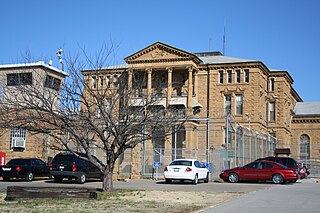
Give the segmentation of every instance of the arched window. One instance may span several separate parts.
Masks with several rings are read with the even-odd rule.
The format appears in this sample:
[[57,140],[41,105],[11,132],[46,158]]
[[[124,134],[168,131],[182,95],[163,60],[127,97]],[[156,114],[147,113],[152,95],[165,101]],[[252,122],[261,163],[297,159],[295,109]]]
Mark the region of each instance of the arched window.
[[308,167],[310,163],[310,139],[308,135],[304,134],[300,136],[300,161],[303,163]]

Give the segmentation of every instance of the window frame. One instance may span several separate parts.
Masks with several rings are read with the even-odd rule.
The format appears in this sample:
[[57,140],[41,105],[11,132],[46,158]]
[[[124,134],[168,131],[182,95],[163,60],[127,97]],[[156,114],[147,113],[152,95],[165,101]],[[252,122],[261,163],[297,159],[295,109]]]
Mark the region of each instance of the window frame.
[[7,86],[15,86],[32,85],[33,83],[33,79],[32,72],[23,72],[19,73],[7,73],[6,76],[6,80]]
[[224,73],[221,69],[219,72],[219,83],[222,84],[224,83]]
[[[269,102],[268,113],[268,121],[273,122],[277,121],[276,120],[276,103],[274,102]],[[272,109],[273,107],[273,111]]]
[[[241,94],[236,94],[236,115],[243,115],[243,95]],[[241,97],[241,99],[239,102],[238,97]],[[239,110],[240,108],[240,112]]]
[[249,69],[244,69],[245,76],[244,77],[244,82],[249,83],[250,79],[250,74]]
[[[27,131],[26,133],[26,128],[14,127],[15,128],[10,128],[10,134],[9,149],[15,151],[19,150],[19,151],[23,150],[21,151],[25,150],[26,146],[26,142],[27,136],[26,138]],[[23,140],[23,146],[16,146],[16,145],[13,140],[17,138]]]
[[[225,115],[232,114],[232,95],[230,94],[225,94],[224,99],[224,111]],[[230,100],[227,100],[227,96],[229,98],[230,96]]]
[[227,81],[228,83],[232,83],[232,70],[227,70],[227,77],[228,75]]
[[241,82],[241,71],[242,70],[238,69],[236,71],[236,82],[239,83]]

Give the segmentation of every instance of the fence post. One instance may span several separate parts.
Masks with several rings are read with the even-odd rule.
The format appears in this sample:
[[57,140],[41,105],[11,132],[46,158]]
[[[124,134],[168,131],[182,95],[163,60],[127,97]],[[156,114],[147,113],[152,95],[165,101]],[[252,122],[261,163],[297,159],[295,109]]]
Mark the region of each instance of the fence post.
[[237,136],[237,125],[235,128],[235,135],[234,150],[234,167],[237,167],[238,166],[237,159],[237,152],[236,154],[237,150],[237,138],[236,140]]

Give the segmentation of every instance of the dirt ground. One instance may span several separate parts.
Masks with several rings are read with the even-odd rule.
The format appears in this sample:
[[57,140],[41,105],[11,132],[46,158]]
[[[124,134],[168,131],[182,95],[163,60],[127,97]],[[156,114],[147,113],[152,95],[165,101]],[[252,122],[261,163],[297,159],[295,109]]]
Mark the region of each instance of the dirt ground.
[[101,212],[140,212],[145,213],[153,211],[156,212],[181,213],[197,212],[203,209],[220,204],[229,200],[237,198],[243,195],[245,193],[226,193],[194,192],[172,191],[117,191],[110,193],[100,193],[97,200],[57,199],[22,200],[8,202],[4,200],[6,193],[0,193],[0,212],[92,212],[96,213]]

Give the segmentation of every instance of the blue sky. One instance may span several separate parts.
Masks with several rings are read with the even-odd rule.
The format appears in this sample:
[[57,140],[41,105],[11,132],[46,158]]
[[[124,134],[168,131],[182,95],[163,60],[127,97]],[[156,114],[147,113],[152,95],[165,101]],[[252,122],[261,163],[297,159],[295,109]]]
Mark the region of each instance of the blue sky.
[[115,57],[110,65],[122,63],[123,58],[155,42],[159,41],[190,52],[196,52],[214,50],[223,51],[222,43],[224,24],[226,22],[226,38],[225,55],[233,57],[252,59],[261,61],[270,68],[275,69],[287,70],[294,79],[294,88],[305,102],[320,102],[319,84],[320,80],[320,67],[318,63],[320,59],[320,1],[314,0],[199,0],[116,0],[112,1],[104,0],[57,0],[53,1],[37,0],[0,0],[0,64],[23,62],[28,52],[34,61],[54,59],[54,66],[59,66],[55,53],[59,48],[63,48],[65,54],[73,56],[80,52],[80,48],[84,48],[89,55],[95,55],[102,45],[112,42],[117,46]]

